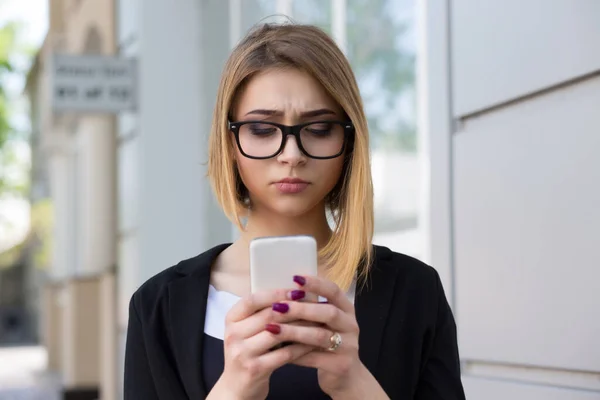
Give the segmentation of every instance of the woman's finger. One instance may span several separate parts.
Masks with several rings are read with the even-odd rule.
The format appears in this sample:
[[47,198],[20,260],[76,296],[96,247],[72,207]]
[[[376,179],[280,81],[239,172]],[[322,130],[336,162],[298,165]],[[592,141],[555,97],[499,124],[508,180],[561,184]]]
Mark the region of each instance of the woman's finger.
[[[296,342],[299,344],[311,345],[308,343],[304,343],[299,340],[290,340],[287,335],[282,335],[282,325],[270,323],[265,325],[264,324],[262,331],[252,337],[245,340],[243,344],[246,353],[251,357],[257,357],[272,351],[275,348],[282,343],[287,342]],[[288,325],[286,330],[296,327],[307,329],[310,328],[297,325]],[[312,346],[312,349],[319,346]],[[294,334],[292,330],[292,335]]]
[[331,347],[331,338],[334,334],[334,332],[327,328],[319,326],[304,326],[284,324],[276,324],[279,328],[279,333],[272,335],[277,337],[277,339],[283,342],[291,342],[309,345],[316,348],[325,349]]
[[311,353],[314,349],[314,347],[302,344],[290,344],[290,345],[274,350],[268,352],[256,358],[257,367],[272,371],[286,364],[294,363],[297,360]]
[[[234,324],[231,324],[225,332],[224,341],[225,345],[252,337],[265,330],[266,325],[274,320],[274,312],[270,306],[245,319]],[[299,320],[295,320],[292,318],[282,318],[286,323],[291,325],[308,326],[320,326],[321,324],[314,322]]]
[[293,361],[291,363],[299,366],[315,368],[321,370],[331,373],[343,374],[351,368],[352,364],[352,356],[341,354],[335,354],[338,352],[316,351],[312,351],[302,356],[297,358]]
[[272,319],[273,310],[269,307],[257,312],[253,315],[234,324],[231,324],[225,332],[224,340],[226,344],[236,340],[243,340],[253,336],[264,330],[265,325]]
[[290,302],[280,302],[272,304],[273,314],[273,321],[283,323],[290,321],[302,320],[326,325],[334,331],[356,333],[358,332],[358,326],[353,314],[347,314],[339,308],[332,304],[318,303]]
[[257,292],[246,296],[239,300],[228,312],[226,318],[226,323],[237,322],[243,320],[256,313],[256,312],[269,307],[274,303],[280,301],[285,300],[290,290],[282,289],[277,290],[265,291]]
[[267,331],[269,325],[263,325],[263,329],[258,333],[252,337],[245,340],[243,346],[244,346],[249,357],[257,357],[265,354],[281,343],[282,343],[283,339],[280,339],[277,334]]
[[326,298],[328,302],[336,306],[345,312],[353,314],[355,313],[354,306],[347,297],[345,293],[333,282],[327,279],[316,276],[294,276],[294,282],[306,292],[310,292],[322,297]]

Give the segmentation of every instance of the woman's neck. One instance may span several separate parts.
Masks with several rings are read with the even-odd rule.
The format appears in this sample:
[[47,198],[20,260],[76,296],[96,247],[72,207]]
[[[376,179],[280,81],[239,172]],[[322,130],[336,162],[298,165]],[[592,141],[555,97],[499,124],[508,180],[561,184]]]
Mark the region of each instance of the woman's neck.
[[300,235],[306,235],[313,236],[317,242],[318,249],[325,246],[329,240],[332,233],[327,220],[324,208],[317,207],[312,211],[301,216],[289,217],[274,214],[271,212],[254,210],[248,218],[245,229],[240,236],[247,244],[253,239],[258,237],[275,236]]
[[[304,235],[314,236],[319,249],[326,245],[332,233],[327,221],[324,207],[316,207],[310,212],[298,217],[283,217],[279,214],[265,211],[253,210],[248,218],[245,229],[234,243],[220,255],[213,271],[246,275],[249,272],[249,256],[248,251],[250,241],[255,238],[269,236]],[[325,266],[320,265],[319,269],[321,273]]]
[[[250,292],[249,281],[249,244],[251,240],[258,237],[292,235],[310,235],[316,239],[318,248],[326,245],[332,233],[327,221],[324,207],[316,207],[310,212],[298,217],[283,217],[279,214],[253,209],[248,219],[245,229],[234,243],[219,255],[212,267],[211,276],[211,284],[218,289],[243,296]],[[319,265],[319,275],[325,276],[326,270],[326,265]]]

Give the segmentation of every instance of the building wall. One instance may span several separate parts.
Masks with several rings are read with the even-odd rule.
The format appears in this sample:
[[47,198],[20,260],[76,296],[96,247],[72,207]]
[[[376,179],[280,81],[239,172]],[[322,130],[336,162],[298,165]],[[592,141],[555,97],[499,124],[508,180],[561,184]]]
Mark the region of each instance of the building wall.
[[116,39],[115,2],[111,1],[75,0],[64,0],[64,12],[68,21],[65,27],[65,35],[67,39],[67,46],[78,51],[85,51],[104,54],[112,54],[115,50]]
[[76,275],[94,275],[113,268],[115,263],[114,235],[116,215],[114,181],[114,118],[108,115],[84,113],[54,113],[50,103],[52,57],[54,53],[80,54],[85,53],[112,55],[115,51],[115,10],[113,1],[92,1],[56,0],[50,2],[50,29],[38,56],[39,74],[35,100],[40,103],[38,113],[40,135],[38,144],[45,157],[44,164],[48,171],[55,216],[55,244],[50,275],[53,280],[67,279]]
[[600,399],[600,351],[596,343],[600,330],[600,320],[591,317],[600,307],[599,258],[597,253],[600,193],[600,160],[595,151],[600,148],[600,54],[597,50],[600,39],[600,3],[594,0],[541,2],[455,0],[445,5],[431,0],[422,7],[425,58],[421,67],[424,116],[430,142],[432,191],[441,196],[432,199],[431,221],[433,258],[442,260],[447,281],[451,283],[468,399]]
[[[36,60],[34,89],[32,93],[34,106],[34,127],[39,133],[34,142],[37,167],[43,166],[47,171],[53,210],[53,253],[48,282],[44,282],[47,295],[42,305],[44,316],[42,327],[44,341],[48,348],[49,367],[59,369],[63,387],[66,392],[86,388],[102,388],[105,392],[102,398],[111,399],[112,392],[116,392],[113,382],[116,327],[107,317],[116,308],[111,282],[116,257],[115,240],[116,205],[115,198],[115,147],[114,116],[86,113],[55,113],[52,108],[50,91],[51,87],[52,57],[54,53],[81,54],[113,54],[115,50],[114,1],[54,0],[50,2],[50,29]],[[33,198],[37,197],[46,177],[34,173]]]

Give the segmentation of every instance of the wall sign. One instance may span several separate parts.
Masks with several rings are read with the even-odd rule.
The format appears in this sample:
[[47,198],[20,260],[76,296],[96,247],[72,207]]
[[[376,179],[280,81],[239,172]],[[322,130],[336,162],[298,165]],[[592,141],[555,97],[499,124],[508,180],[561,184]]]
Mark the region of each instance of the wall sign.
[[137,62],[133,59],[107,56],[85,55],[71,55],[55,54],[52,59],[51,90],[52,108],[57,112],[85,112],[116,113],[126,111],[132,111],[136,109],[136,90]]

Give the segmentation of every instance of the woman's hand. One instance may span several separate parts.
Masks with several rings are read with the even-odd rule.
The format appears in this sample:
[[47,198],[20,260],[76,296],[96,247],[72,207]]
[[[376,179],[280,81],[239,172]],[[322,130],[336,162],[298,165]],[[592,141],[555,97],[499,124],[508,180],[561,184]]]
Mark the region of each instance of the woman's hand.
[[306,344],[294,344],[273,350],[274,347],[284,341],[285,337],[269,333],[276,331],[279,327],[275,325],[269,325],[275,313],[272,308],[272,304],[285,301],[289,290],[276,290],[252,294],[243,298],[231,308],[226,317],[224,344],[224,371],[208,397],[218,399],[265,399],[269,389],[269,379],[273,371],[285,364],[292,363],[315,348]]
[[[317,368],[320,388],[333,398],[354,399],[387,399],[385,392],[359,359],[358,348],[359,329],[355,314],[354,306],[336,284],[326,279],[315,277],[295,277],[294,281],[302,288],[288,293],[288,298],[298,298],[309,292],[326,298],[328,303],[317,303],[285,301],[273,305],[273,309],[280,312],[274,321],[280,324],[280,333],[271,335],[284,340],[307,345],[316,349],[292,361],[292,363],[303,366]],[[303,320],[309,322],[317,322],[317,326],[300,326],[287,323],[287,321]],[[336,349],[334,344],[336,336],[342,339]]]

